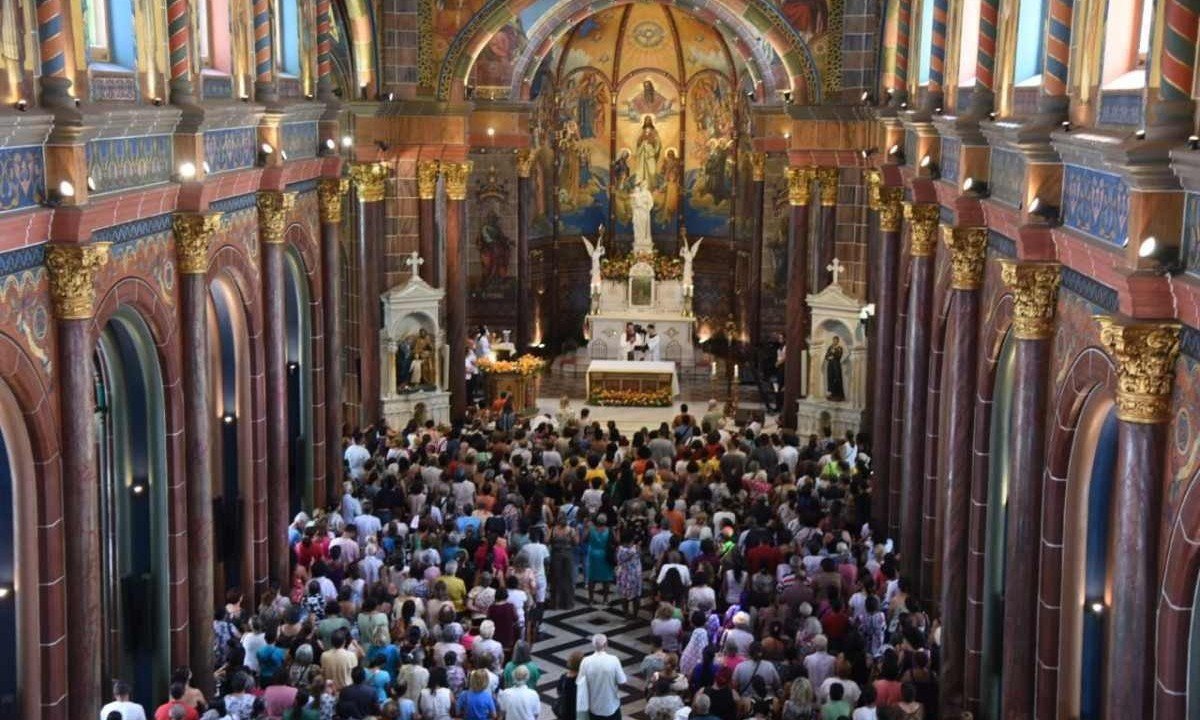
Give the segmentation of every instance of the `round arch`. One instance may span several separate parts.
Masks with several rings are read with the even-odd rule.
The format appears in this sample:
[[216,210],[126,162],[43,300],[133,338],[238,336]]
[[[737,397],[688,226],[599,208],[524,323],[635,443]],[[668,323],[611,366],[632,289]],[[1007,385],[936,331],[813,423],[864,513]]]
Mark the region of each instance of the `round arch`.
[[314,492],[314,417],[320,410],[315,404],[314,387],[313,316],[309,283],[304,261],[296,244],[285,245],[284,265],[285,355],[286,369],[286,402],[289,456],[289,515],[313,506]]
[[[721,0],[711,3],[702,3],[695,0],[681,0],[672,6],[711,17],[725,27],[736,40],[732,44],[745,59],[748,52],[757,61],[750,66],[761,69],[772,66],[772,58],[777,58],[786,76],[784,89],[795,92],[797,102],[820,103],[822,91],[817,62],[805,40],[784,18],[777,6],[767,0]],[[503,26],[533,4],[533,0],[489,0],[454,37],[441,64],[436,89],[437,99],[446,100],[461,97],[474,60]],[[562,0],[540,16],[532,29],[526,49],[519,58],[514,69],[511,98],[524,98],[541,59],[561,36],[584,17],[605,8],[628,3],[633,0],[617,0],[598,7],[585,0]]]

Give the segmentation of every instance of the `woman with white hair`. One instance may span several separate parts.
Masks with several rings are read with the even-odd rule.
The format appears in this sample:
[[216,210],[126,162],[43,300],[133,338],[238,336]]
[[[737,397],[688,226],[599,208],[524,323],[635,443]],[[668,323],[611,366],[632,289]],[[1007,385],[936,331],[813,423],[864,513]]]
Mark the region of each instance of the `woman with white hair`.
[[472,645],[472,655],[478,663],[483,657],[488,656],[492,657],[497,666],[503,661],[504,649],[500,642],[494,639],[495,631],[495,624],[490,620],[485,620],[480,624],[478,637]]

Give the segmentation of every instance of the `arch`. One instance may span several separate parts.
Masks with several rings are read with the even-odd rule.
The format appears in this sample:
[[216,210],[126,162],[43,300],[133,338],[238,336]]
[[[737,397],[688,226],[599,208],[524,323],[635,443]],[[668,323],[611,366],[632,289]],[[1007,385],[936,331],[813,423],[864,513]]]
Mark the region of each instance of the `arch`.
[[[760,80],[769,77],[761,69],[772,65],[771,59],[776,57],[786,73],[788,89],[796,93],[798,101],[820,102],[822,93],[817,63],[807,43],[783,16],[776,5],[766,0],[724,0],[706,4],[693,0],[683,0],[672,5],[711,17],[737,38],[733,45],[744,58],[748,52],[757,59],[750,66],[760,68]],[[438,99],[447,100],[461,91],[475,58],[499,29],[533,4],[532,0],[513,3],[508,0],[489,0],[457,34],[448,49],[439,72],[436,91]],[[511,97],[529,99],[527,90],[542,58],[560,37],[584,17],[612,5],[626,4],[631,0],[620,0],[597,7],[585,0],[561,0],[548,11],[539,13],[529,37],[529,42],[515,65]],[[752,25],[746,17],[753,17],[765,26]]]
[[293,361],[293,355],[303,356],[308,399],[299,406],[310,410],[305,414],[307,429],[307,465],[306,484],[309,502],[325,497],[329,473],[333,469],[327,468],[325,448],[330,436],[338,430],[326,428],[325,411],[325,383],[331,380],[326,377],[324,362],[324,317],[321,301],[323,294],[320,263],[320,249],[311,228],[300,224],[292,224],[286,233],[285,283],[292,283],[298,294],[296,298],[307,333],[307,340],[294,348],[288,347],[288,361]]
[[1200,595],[1200,519],[1200,471],[1189,480],[1177,514],[1171,521],[1163,564],[1164,576],[1156,614],[1156,650],[1155,717],[1167,718],[1193,717],[1200,708],[1200,687],[1191,683],[1200,667],[1200,656],[1191,652],[1200,634],[1200,615],[1197,611]]
[[284,284],[286,389],[289,459],[289,515],[311,506],[313,502],[313,461],[314,419],[312,409],[314,404],[313,385],[313,319],[310,311],[311,297],[302,259],[293,245],[287,245],[284,257]]
[[351,42],[351,55],[356,92],[363,87],[374,90],[377,83],[378,45],[375,41],[374,19],[367,0],[341,0],[340,4],[345,12],[347,29]]

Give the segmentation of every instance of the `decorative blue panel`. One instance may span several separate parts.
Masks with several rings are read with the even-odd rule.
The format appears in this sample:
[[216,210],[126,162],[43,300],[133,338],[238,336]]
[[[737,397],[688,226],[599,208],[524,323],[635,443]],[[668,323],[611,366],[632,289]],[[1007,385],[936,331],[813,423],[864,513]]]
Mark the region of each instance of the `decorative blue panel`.
[[904,142],[905,164],[914,164],[920,161],[916,156],[918,149],[918,133],[914,130],[910,129],[905,131]]
[[1123,179],[1116,175],[1068,164],[1065,168],[1063,183],[1062,219],[1065,226],[1118,246],[1123,245],[1127,237],[1129,194],[1128,189]]
[[959,163],[961,148],[961,141],[956,138],[943,137],[941,141],[941,178],[957,184],[959,171]]
[[119,254],[121,246],[145,237],[170,231],[172,226],[172,216],[168,213],[105,228],[94,231],[92,237],[95,241],[112,243],[114,247],[114,252]]
[[1118,292],[1114,289],[1107,286],[1065,265],[1062,269],[1062,287],[1085,299],[1092,304],[1110,312],[1116,312],[1118,308]]
[[989,184],[992,198],[1015,207],[1020,205],[1024,190],[1026,165],[1024,156],[1020,152],[998,149],[992,149],[990,157],[990,175]]
[[90,99],[94,102],[134,102],[138,100],[138,92],[137,79],[133,74],[127,75],[97,75],[92,77],[89,83],[89,89]]
[[45,245],[41,244],[33,246],[25,247],[0,254],[0,277],[11,275],[39,267],[44,264]]
[[294,192],[298,194],[302,194],[316,191],[317,185],[317,179],[311,179],[303,180],[288,184],[285,189],[289,192]]
[[1102,92],[1100,104],[1099,119],[1099,124],[1124,125],[1140,125],[1142,121],[1142,96],[1140,91],[1133,93]]
[[201,91],[203,99],[231,99],[233,95],[233,87],[232,78],[227,76],[212,76],[204,75],[201,81]]
[[95,184],[95,192],[100,193],[167,182],[171,179],[173,151],[171,135],[156,135],[152,136],[103,139],[89,142],[86,148],[88,174]]
[[1016,257],[1015,241],[993,230],[988,230],[988,248],[998,254],[1007,257]]
[[1200,360],[1200,331],[1184,324],[1181,334],[1181,352],[1186,355],[1196,360]]
[[209,165],[209,174],[255,166],[257,156],[257,134],[254,126],[207,131],[204,135],[204,144],[205,158]]
[[313,157],[317,154],[318,140],[318,127],[316,122],[305,122],[303,123],[286,123],[282,125],[281,134],[282,138],[281,142],[282,148],[287,154],[290,159],[308,158]]
[[257,197],[255,193],[251,193],[243,195],[237,196],[214,201],[210,205],[210,209],[216,211],[228,214],[256,206]]
[[1194,193],[1187,193],[1185,199],[1181,254],[1185,267],[1190,273],[1200,274],[1200,194]]
[[44,160],[41,146],[0,149],[0,212],[13,210],[35,206],[41,203],[44,197]]

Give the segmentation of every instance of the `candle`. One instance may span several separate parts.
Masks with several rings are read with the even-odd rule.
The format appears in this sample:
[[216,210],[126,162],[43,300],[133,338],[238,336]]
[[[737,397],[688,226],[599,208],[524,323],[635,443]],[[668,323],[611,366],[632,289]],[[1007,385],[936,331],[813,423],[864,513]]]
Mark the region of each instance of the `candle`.
[[734,379],[739,379],[739,369],[737,364],[734,364],[733,373]]
[[711,364],[711,377],[715,377],[717,373],[717,364],[714,360]]

